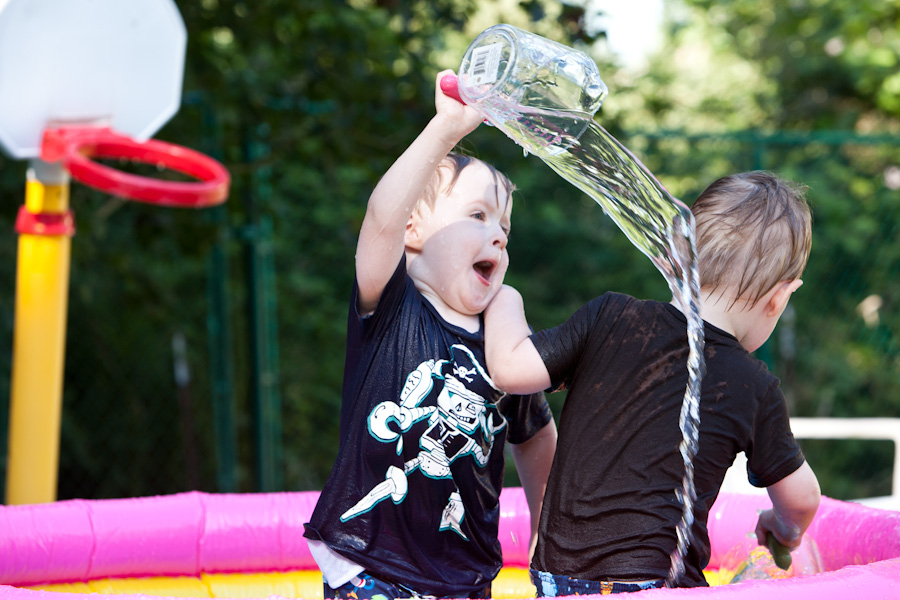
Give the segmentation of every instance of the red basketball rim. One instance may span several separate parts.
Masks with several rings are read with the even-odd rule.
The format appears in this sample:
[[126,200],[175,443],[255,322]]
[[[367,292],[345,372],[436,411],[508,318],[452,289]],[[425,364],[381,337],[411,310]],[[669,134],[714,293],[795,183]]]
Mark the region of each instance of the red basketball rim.
[[[148,203],[166,206],[200,208],[222,204],[227,198],[231,178],[222,164],[206,155],[182,146],[156,140],[139,142],[106,128],[96,127],[62,127],[44,131],[41,159],[53,162],[60,160],[73,178],[87,185],[114,195]],[[188,182],[168,181],[129,173],[95,162],[94,158],[123,159],[157,166],[184,174],[199,180]]]

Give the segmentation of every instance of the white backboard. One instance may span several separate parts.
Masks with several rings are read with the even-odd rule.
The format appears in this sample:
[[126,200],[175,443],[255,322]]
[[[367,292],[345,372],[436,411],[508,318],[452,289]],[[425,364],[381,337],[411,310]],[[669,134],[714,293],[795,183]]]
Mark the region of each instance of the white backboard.
[[0,0],[0,147],[15,159],[39,157],[41,137],[46,126],[56,124],[95,124],[108,126],[140,141],[148,139],[177,112],[180,105],[187,35],[184,24],[173,0]]

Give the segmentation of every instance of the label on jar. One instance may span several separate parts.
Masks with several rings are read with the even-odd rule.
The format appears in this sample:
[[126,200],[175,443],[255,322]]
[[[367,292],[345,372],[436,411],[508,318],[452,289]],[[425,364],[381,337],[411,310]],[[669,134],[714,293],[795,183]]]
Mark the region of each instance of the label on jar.
[[469,73],[472,85],[484,85],[494,83],[498,77],[498,67],[503,47],[502,43],[499,42],[476,48],[472,52]]

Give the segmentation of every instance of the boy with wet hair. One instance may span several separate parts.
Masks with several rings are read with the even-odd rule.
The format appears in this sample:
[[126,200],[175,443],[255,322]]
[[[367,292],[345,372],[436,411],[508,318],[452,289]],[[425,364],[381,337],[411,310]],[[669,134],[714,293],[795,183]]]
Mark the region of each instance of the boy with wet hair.
[[[521,296],[506,285],[485,312],[488,366],[498,386],[512,394],[547,389],[569,389],[559,424],[559,442],[545,497],[531,573],[539,596],[625,592],[665,586],[682,512],[675,490],[680,489],[684,466],[680,451],[679,415],[687,382],[687,320],[678,304],[636,299],[611,291],[589,302],[560,326],[533,334],[526,324]],[[726,176],[709,186],[694,203],[701,284],[700,313],[704,320],[706,373],[701,384],[699,450],[693,464],[696,492],[692,538],[678,587],[707,586],[702,570],[711,558],[706,519],[727,471],[739,451],[747,453],[749,482],[766,488],[774,506],[759,515],[755,534],[762,545],[769,531],[784,545],[794,550],[818,509],[819,485],[791,432],[787,410],[778,381],[765,364],[749,355],[768,339],[793,292],[799,288],[811,246],[811,217],[802,188],[764,171]]]
[[436,84],[436,116],[383,176],[370,197],[358,240],[355,283],[349,313],[338,457],[304,534],[324,577],[324,598],[490,597],[491,583],[503,565],[498,534],[505,442],[509,442],[532,515],[534,536],[556,440],[555,425],[543,392],[515,398],[497,389],[485,368],[482,312],[501,287],[509,261],[507,250],[513,186],[498,170],[479,160],[451,152],[458,142],[483,121],[476,111],[444,95]]

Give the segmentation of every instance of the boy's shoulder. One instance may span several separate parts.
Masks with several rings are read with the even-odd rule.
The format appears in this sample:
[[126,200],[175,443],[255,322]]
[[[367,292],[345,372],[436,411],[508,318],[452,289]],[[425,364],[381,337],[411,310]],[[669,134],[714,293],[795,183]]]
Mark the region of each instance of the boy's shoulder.
[[605,311],[610,311],[619,316],[631,316],[654,313],[667,312],[667,306],[672,306],[667,303],[651,299],[641,299],[626,293],[609,291],[595,298],[594,302]]
[[599,308],[607,309],[617,307],[624,307],[636,302],[641,302],[638,299],[625,293],[613,291],[608,291],[594,298],[588,303]]
[[[657,331],[681,329],[681,324],[678,320],[679,311],[669,304],[650,299],[640,299],[622,292],[608,291],[591,300],[574,313],[569,321],[570,326],[587,333],[593,338],[604,337],[614,332],[623,335],[636,329],[646,330],[648,326]],[[684,328],[687,324],[685,319]]]
[[706,372],[704,379],[713,386],[720,385],[733,390],[738,390],[757,401],[775,395],[780,396],[780,379],[769,369],[768,364],[747,351],[735,338],[713,326],[705,325],[705,364]]
[[655,300],[643,300],[622,292],[608,291],[595,297],[582,306],[573,316],[577,319],[584,320],[597,324],[604,322],[610,323],[625,320],[638,320],[651,313],[659,313],[665,304]]

